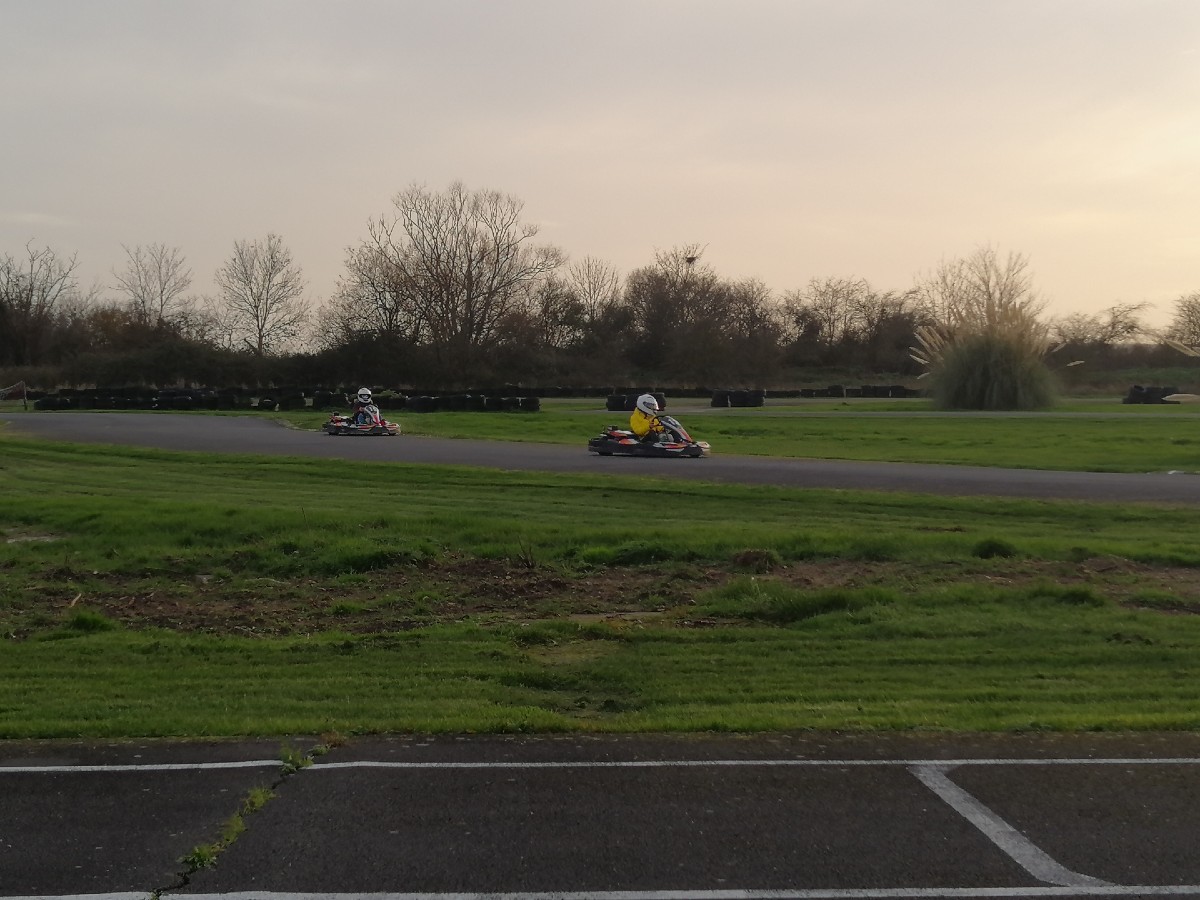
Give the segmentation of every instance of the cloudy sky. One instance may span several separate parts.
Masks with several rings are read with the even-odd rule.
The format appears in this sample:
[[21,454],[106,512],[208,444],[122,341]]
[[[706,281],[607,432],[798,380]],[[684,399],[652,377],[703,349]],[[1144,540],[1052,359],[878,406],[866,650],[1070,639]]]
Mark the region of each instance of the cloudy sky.
[[985,246],[1025,255],[1052,313],[1097,312],[1117,303],[1151,301],[1164,322],[1179,295],[1200,290],[1200,3],[1195,0],[0,0],[6,50],[0,56],[0,254],[21,255],[28,242],[77,256],[83,284],[111,285],[130,245],[161,243],[180,248],[194,272],[194,292],[213,292],[212,274],[239,240],[279,233],[303,268],[314,302],[331,294],[346,254],[399,190],[418,183],[441,191],[453,181],[512,194],[524,202],[524,218],[574,259],[598,257],[626,273],[675,245],[704,244],[704,260],[726,278],[758,278],[780,294],[825,276],[864,277],[879,289],[904,289],[942,262]]

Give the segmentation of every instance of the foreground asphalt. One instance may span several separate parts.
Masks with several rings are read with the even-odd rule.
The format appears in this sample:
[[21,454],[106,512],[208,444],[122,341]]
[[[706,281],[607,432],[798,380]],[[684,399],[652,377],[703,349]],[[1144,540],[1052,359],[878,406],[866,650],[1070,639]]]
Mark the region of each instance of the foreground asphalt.
[[797,487],[895,491],[957,495],[980,495],[1101,501],[1200,504],[1200,475],[1160,472],[1137,474],[1044,471],[1040,470],[721,455],[719,449],[707,459],[662,459],[602,457],[586,452],[586,435],[578,446],[412,437],[331,437],[322,432],[291,429],[275,421],[248,416],[202,416],[162,413],[17,412],[0,416],[13,432],[47,439],[223,453],[314,457],[358,461],[462,465],[501,469],[598,474],[625,474],[719,482]]
[[[331,898],[609,898],[613,900],[918,897],[1200,897],[1200,735],[939,737],[804,734],[759,736],[414,736],[353,739],[290,774],[280,771],[280,744],[311,752],[313,739],[216,743],[9,743],[0,745],[0,896]],[[212,843],[252,787],[271,788],[274,797],[246,819],[246,830],[217,856],[215,866],[192,871],[179,860],[198,845]]]

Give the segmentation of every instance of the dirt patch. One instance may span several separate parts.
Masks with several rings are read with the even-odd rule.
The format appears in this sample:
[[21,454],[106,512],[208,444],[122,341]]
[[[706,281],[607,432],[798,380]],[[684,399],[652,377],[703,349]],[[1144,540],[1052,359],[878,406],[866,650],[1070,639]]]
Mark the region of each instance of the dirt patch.
[[1038,583],[1085,587],[1114,602],[1173,615],[1200,614],[1200,569],[1150,566],[1103,556],[1076,562],[988,560],[922,564],[823,560],[782,563],[756,557],[726,567],[678,566],[666,570],[628,566],[578,572],[553,566],[528,566],[502,560],[448,559],[421,566],[403,566],[345,579],[318,580],[259,578],[229,580],[203,575],[172,586],[108,576],[17,599],[0,611],[0,634],[19,639],[64,624],[78,610],[96,611],[130,629],[158,628],[187,633],[260,636],[296,635],[336,630],[359,634],[401,631],[438,623],[472,620],[488,625],[558,619],[593,622],[674,624],[679,627],[710,628],[729,624],[700,616],[692,608],[703,593],[739,577],[769,578],[800,589],[885,587],[905,594],[956,586],[1022,587]]

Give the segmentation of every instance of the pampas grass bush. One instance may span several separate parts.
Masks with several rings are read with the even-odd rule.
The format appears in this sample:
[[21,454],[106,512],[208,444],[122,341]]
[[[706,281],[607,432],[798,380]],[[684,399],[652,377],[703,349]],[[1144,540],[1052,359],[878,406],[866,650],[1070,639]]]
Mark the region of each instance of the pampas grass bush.
[[930,395],[936,407],[944,409],[1023,410],[1046,408],[1054,403],[1057,383],[1044,358],[1052,351],[1049,326],[1038,319],[1045,303],[1032,292],[1025,257],[1011,254],[1002,264],[992,248],[982,248],[969,258],[948,263],[920,287],[923,303],[934,322],[917,330],[918,347],[913,350],[912,357],[927,367]]
[[1028,410],[1043,409],[1052,405],[1057,395],[1056,382],[1040,355],[1030,352],[1029,348],[1003,334],[982,332],[963,336],[946,347],[935,370],[931,371],[930,397],[938,409],[1000,410]]

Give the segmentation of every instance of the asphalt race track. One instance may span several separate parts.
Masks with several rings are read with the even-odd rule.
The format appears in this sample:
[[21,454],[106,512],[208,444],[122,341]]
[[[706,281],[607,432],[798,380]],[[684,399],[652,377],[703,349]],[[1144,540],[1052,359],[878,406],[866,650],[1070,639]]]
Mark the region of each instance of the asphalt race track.
[[[280,771],[278,742],[73,744],[0,743],[0,898],[276,900],[740,900],[900,898],[1200,897],[1200,787],[1200,735],[950,736],[801,734],[748,736],[409,736],[356,738],[289,775]],[[275,792],[213,866],[189,872],[178,860],[196,846],[216,840],[222,823],[256,785]]]
[[203,416],[162,413],[27,412],[0,415],[13,432],[47,439],[223,453],[280,455],[383,462],[479,466],[507,470],[529,470],[574,473],[610,473],[790,487],[896,491],[958,495],[980,495],[1121,502],[1200,504],[1200,476],[1190,473],[1121,474],[976,467],[721,455],[719,446],[708,459],[657,459],[597,456],[586,451],[587,435],[581,435],[579,446],[412,437],[332,437],[322,432],[291,429],[274,420],[245,416]]

